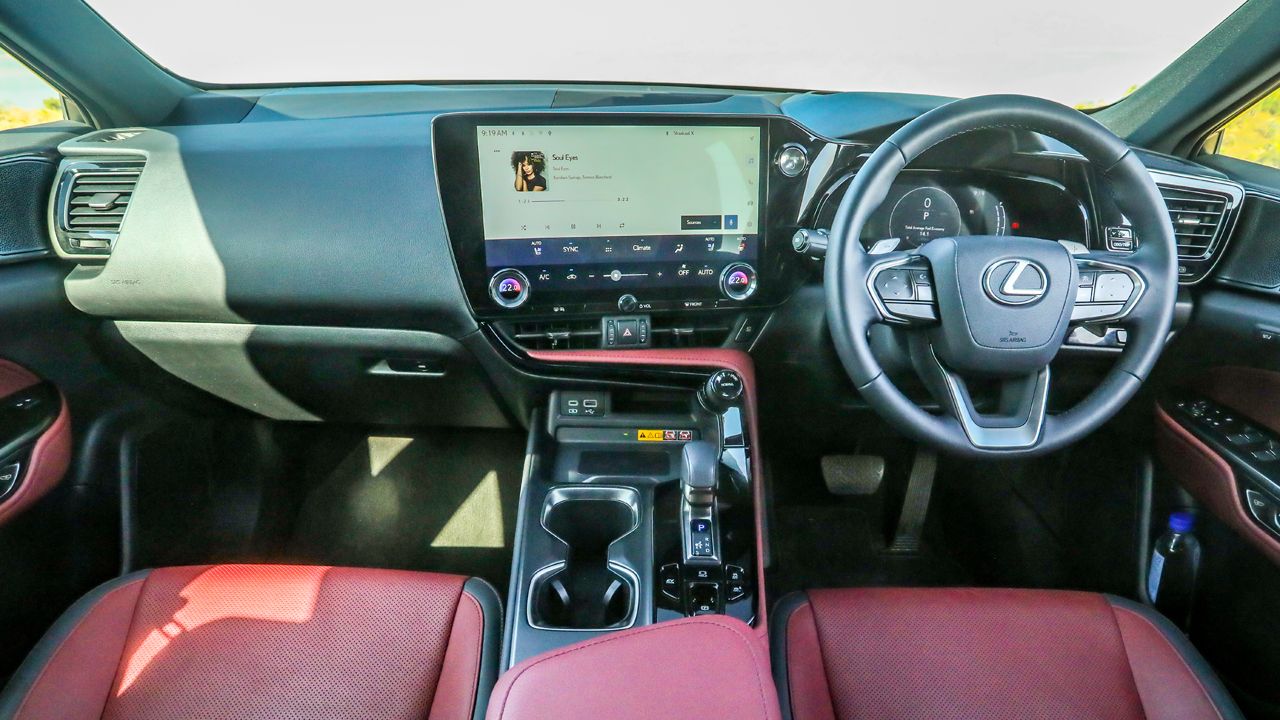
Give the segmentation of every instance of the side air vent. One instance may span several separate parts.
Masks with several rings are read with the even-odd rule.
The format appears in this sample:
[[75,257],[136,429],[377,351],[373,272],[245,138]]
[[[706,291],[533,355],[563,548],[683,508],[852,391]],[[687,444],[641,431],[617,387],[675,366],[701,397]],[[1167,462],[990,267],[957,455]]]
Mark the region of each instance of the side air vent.
[[1187,284],[1197,282],[1207,276],[1225,249],[1243,197],[1243,189],[1233,183],[1210,179],[1151,172],[1166,203],[1177,244],[1179,281]]
[[1169,187],[1160,187],[1166,203],[1177,241],[1178,255],[1183,258],[1198,259],[1207,255],[1220,233],[1229,198],[1218,194],[1195,192]]
[[[499,328],[510,340],[527,350],[600,349],[602,345],[602,322],[598,319],[523,321],[499,324]],[[735,316],[691,316],[652,316],[650,320],[651,334],[650,347],[672,348],[691,347],[720,347],[728,340]]]
[[58,243],[64,254],[80,257],[90,256],[105,257],[109,255],[118,236],[144,165],[142,161],[120,160],[83,161],[66,161],[62,166],[54,202],[53,215]]

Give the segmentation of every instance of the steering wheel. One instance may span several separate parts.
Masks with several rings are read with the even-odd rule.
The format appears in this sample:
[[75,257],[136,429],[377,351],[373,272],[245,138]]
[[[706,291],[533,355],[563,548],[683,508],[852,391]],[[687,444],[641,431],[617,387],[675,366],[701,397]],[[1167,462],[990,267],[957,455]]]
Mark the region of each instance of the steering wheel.
[[[866,401],[896,429],[919,441],[965,457],[1016,457],[1043,454],[1073,443],[1111,418],[1134,395],[1157,361],[1170,329],[1177,292],[1175,238],[1162,197],[1143,164],[1120,139],[1087,115],[1047,100],[1015,95],[993,95],[954,101],[924,114],[903,126],[875,150],[855,176],[838,209],[830,235],[824,279],[828,325],[841,362]],[[1139,245],[1131,254],[1092,251],[1047,239],[1000,236],[939,237],[912,251],[875,252],[883,243],[865,251],[860,240],[865,223],[883,202],[900,170],[927,150],[960,134],[989,129],[1033,131],[1055,138],[1083,154],[1132,226]],[[1058,414],[1048,414],[1049,368],[1072,325],[1089,322],[1123,327],[1128,333],[1124,349],[1101,383],[1077,405]],[[930,413],[905,396],[886,375],[870,347],[867,332],[878,322],[905,328],[913,367],[943,408],[943,414]],[[993,403],[978,405],[971,389],[976,381],[995,390]]]

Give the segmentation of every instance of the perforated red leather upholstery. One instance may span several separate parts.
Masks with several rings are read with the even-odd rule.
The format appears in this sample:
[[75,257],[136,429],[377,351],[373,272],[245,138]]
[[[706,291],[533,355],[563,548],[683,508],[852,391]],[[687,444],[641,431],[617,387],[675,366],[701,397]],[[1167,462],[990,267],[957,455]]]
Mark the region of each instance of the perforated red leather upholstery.
[[46,636],[0,698],[0,716],[30,719],[270,718],[280,720],[311,718],[452,718],[470,720],[480,712],[496,675],[497,597],[488,586],[456,576],[413,572],[305,566],[220,565],[170,568],[136,574],[107,585],[73,607]]
[[749,626],[730,617],[710,615],[659,623],[604,635],[527,659],[504,673],[493,694],[487,720],[660,720],[664,719],[729,720],[779,720],[778,704],[763,643]]
[[784,600],[775,615],[775,674],[784,711],[796,720],[830,720],[899,718],[962,719],[1088,718],[1124,720],[1213,719],[1239,717],[1238,709],[1202,659],[1172,624],[1140,605],[1098,594],[1054,591],[966,589],[859,589],[855,590],[818,590]]

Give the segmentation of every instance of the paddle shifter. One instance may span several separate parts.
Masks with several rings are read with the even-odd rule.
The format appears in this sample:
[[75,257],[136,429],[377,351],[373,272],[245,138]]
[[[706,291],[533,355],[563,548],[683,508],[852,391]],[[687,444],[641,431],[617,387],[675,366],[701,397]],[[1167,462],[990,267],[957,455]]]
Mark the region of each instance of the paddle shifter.
[[716,565],[720,564],[719,549],[718,524],[716,514],[716,495],[719,467],[719,449],[715,444],[705,441],[694,441],[686,444],[683,449],[681,477],[684,563],[690,565],[705,564]]

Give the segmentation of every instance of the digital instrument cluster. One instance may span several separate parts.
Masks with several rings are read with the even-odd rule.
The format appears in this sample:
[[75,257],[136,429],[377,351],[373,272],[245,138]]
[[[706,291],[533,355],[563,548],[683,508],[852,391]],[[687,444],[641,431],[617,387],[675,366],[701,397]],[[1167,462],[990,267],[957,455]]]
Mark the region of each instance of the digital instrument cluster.
[[[933,171],[905,171],[892,186],[884,201],[864,227],[862,241],[867,250],[915,249],[938,237],[977,235],[1004,236],[1010,235],[1088,243],[1087,216],[1079,200],[1062,186],[1052,181],[999,173]],[[829,229],[848,184],[846,180],[834,188],[818,212],[817,227]]]

